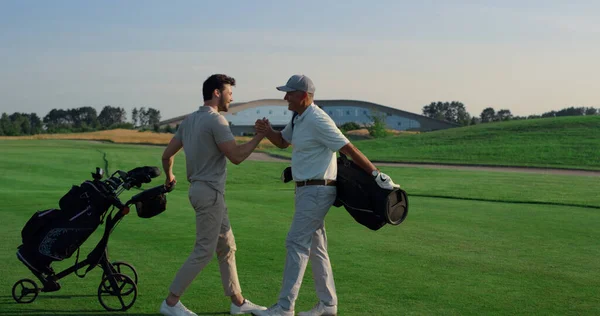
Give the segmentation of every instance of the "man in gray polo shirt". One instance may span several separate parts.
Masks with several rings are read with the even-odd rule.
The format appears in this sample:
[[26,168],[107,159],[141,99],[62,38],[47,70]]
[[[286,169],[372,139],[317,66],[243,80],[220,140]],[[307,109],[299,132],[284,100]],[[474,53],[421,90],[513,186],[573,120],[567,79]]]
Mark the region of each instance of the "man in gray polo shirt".
[[238,278],[235,257],[236,245],[229,221],[227,208],[224,199],[225,184],[227,175],[226,158],[236,165],[244,161],[264,138],[264,134],[258,134],[250,141],[241,145],[237,145],[227,121],[219,112],[227,112],[232,101],[232,86],[235,86],[235,79],[221,74],[217,74],[209,77],[203,84],[204,105],[197,111],[189,115],[180,125],[176,133],[162,155],[163,166],[166,176],[166,185],[170,186],[176,181],[172,169],[175,155],[183,148],[185,153],[186,161],[187,178],[190,183],[189,192],[189,199],[195,210],[196,224],[196,240],[194,249],[176,275],[170,287],[168,297],[161,303],[160,312],[164,315],[175,316],[196,315],[182,304],[179,299],[194,279],[209,262],[216,250],[225,295],[231,298],[230,314],[246,314],[267,308],[253,304],[242,296]]
[[321,109],[313,103],[315,88],[311,79],[303,75],[293,75],[284,86],[277,87],[278,90],[286,92],[284,99],[288,102],[289,110],[295,112],[292,120],[281,132],[273,130],[267,119],[257,120],[256,125],[257,132],[262,133],[277,147],[285,148],[293,143],[292,162],[292,176],[296,184],[295,211],[291,226],[286,239],[287,253],[285,263],[282,287],[278,302],[267,310],[254,312],[257,316],[293,316],[295,303],[307,264],[310,259],[317,294],[320,300],[311,311],[298,313],[299,316],[337,315],[337,299],[332,271],[327,249],[327,240],[324,224],[324,218],[334,202],[336,195],[335,181],[337,176],[337,167],[336,152],[340,151],[350,157],[359,166],[374,177],[379,186],[388,189],[398,187],[388,176],[382,173],[354,146],[347,139],[336,126],[332,119]]

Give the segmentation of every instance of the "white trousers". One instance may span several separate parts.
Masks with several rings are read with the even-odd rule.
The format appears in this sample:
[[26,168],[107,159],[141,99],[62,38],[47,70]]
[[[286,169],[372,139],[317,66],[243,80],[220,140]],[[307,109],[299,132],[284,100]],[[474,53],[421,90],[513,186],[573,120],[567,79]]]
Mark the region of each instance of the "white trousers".
[[287,252],[284,270],[283,282],[278,304],[287,310],[293,310],[309,259],[311,263],[316,292],[319,299],[328,305],[337,305],[337,298],[332,270],[327,250],[327,238],[323,220],[336,199],[336,186],[310,186],[296,187],[295,204],[295,211],[291,227],[286,239],[286,246]]

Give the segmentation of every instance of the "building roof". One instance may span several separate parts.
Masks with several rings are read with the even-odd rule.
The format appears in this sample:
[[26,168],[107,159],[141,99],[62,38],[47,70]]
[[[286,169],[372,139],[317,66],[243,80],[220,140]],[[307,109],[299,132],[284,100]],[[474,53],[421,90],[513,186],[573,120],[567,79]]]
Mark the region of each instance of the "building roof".
[[[440,124],[448,124],[448,127],[461,126],[455,123],[436,119],[421,115],[386,106],[366,101],[343,99],[333,99],[331,100],[316,100],[313,102],[323,108],[330,106],[348,105],[370,109],[372,109],[380,112],[393,114],[409,118],[413,118],[422,121]],[[287,106],[287,101],[280,99],[260,99],[255,101],[232,103],[230,106],[228,114],[233,114],[248,109],[263,106]],[[182,121],[188,114],[165,120],[160,122],[159,125],[163,125],[170,124]]]

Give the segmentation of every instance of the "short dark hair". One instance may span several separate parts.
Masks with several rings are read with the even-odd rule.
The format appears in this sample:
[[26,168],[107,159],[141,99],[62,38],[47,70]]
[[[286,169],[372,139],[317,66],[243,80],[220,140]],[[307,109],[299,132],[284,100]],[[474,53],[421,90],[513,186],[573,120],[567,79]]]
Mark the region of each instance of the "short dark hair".
[[234,78],[223,74],[213,74],[204,81],[203,86],[203,95],[204,101],[212,100],[212,94],[215,89],[219,89],[218,90],[223,92],[225,84],[229,84],[234,87],[236,83]]

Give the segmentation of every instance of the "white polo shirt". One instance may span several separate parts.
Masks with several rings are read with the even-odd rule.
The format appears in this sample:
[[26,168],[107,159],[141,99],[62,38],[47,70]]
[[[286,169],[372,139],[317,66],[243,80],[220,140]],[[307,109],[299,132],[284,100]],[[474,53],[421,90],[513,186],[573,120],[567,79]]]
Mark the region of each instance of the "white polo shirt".
[[320,108],[313,103],[301,115],[297,115],[294,120],[294,127],[292,132],[291,122],[281,131],[283,139],[293,145],[292,158],[292,176],[294,181],[315,180],[320,180],[324,179],[335,180],[337,176],[337,171],[336,152],[349,143],[348,139],[339,130],[332,119]]

